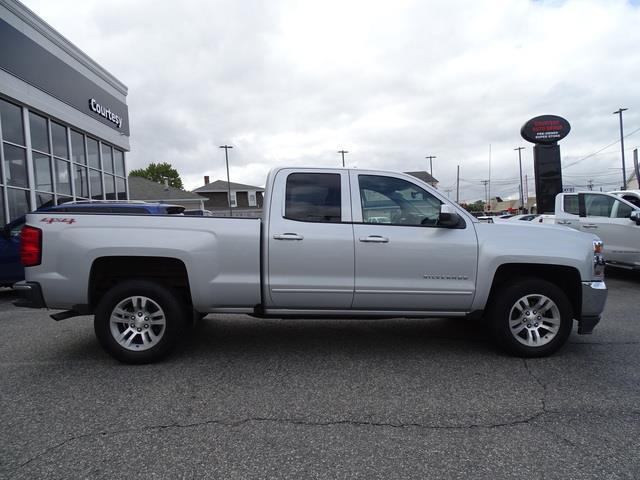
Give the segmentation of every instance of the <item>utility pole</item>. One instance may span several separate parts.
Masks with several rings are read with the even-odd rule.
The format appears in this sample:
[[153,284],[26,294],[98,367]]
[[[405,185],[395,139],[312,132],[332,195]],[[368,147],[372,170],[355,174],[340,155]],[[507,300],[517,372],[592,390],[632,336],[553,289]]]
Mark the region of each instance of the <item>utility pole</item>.
[[521,155],[521,151],[526,147],[516,147],[518,148],[513,149],[518,151],[519,162],[520,184],[520,194],[521,208],[521,212],[524,208],[524,194],[523,185],[522,168]]
[[229,172],[228,151],[228,149],[234,148],[231,146],[225,144],[225,145],[219,147],[219,148],[223,148],[225,151],[226,168],[227,172],[228,197],[229,207],[229,212],[231,218],[233,216],[232,211],[231,198],[230,177]]
[[621,147],[622,165],[622,169],[623,181],[621,190],[626,190],[626,176],[625,161],[624,144],[623,125],[622,112],[628,110],[627,108],[619,108],[618,110],[612,113],[619,115],[620,137]]
[[340,153],[342,156],[342,166],[345,167],[345,160],[344,155],[349,152],[345,150],[341,150],[336,153]]
[[492,155],[491,144],[489,144],[489,165],[488,186],[488,192],[487,196],[488,196],[489,209],[488,211],[492,210],[491,209],[491,165]]
[[636,182],[640,189],[640,169],[638,161],[638,150],[637,148],[633,150],[634,167],[636,179]]
[[424,157],[429,160],[430,172],[431,177],[433,178],[432,161],[434,159],[438,157],[434,156],[431,156],[432,155]]
[[593,183],[594,183],[592,179],[591,179],[589,180],[588,181],[587,187],[589,191],[593,190]]
[[485,195],[485,206],[489,203],[488,196],[488,192],[487,188],[489,181],[490,180],[484,180],[480,182],[484,185]]
[[457,168],[457,172],[456,189],[456,203],[459,203],[459,193],[460,171],[460,167],[458,164]]

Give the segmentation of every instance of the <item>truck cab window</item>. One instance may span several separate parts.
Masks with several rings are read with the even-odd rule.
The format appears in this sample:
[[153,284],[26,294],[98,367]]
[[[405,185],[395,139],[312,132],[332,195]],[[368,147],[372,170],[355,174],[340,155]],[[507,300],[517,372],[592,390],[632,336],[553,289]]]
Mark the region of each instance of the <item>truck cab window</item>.
[[285,199],[285,218],[298,221],[336,223],[341,222],[341,183],[340,174],[314,173],[294,173],[287,176]]
[[634,210],[631,206],[628,205],[616,200],[615,203],[616,207],[615,214],[615,218],[630,218],[631,214]]
[[612,210],[614,205],[615,199],[609,196],[592,194],[585,194],[586,217],[611,217]]
[[392,177],[369,175],[359,175],[360,196],[362,205],[363,223],[376,223],[415,226],[436,226],[442,202],[425,190],[408,181]]

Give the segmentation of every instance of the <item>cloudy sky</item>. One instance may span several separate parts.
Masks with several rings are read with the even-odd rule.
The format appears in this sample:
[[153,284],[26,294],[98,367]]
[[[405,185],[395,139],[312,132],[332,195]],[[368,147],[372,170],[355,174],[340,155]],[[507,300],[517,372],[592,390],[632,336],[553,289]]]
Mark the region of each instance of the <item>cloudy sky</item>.
[[442,190],[455,187],[456,165],[461,166],[461,201],[485,197],[481,181],[492,177],[492,194],[516,197],[518,190],[517,146],[526,146],[522,162],[533,195],[532,146],[520,138],[519,129],[528,118],[547,113],[563,116],[573,125],[570,135],[560,143],[566,184],[585,185],[589,179],[609,190],[621,184],[619,125],[612,111],[628,106],[624,115],[628,173],[632,165],[632,149],[640,144],[640,0],[531,1],[527,0],[396,0],[392,1],[308,0],[223,0],[217,1],[99,0],[23,0],[25,4],[128,86],[132,150],[128,157],[129,168],[140,168],[152,161],[168,161],[178,169],[188,189],[202,185],[202,177],[225,178],[224,151],[217,147],[225,143],[235,146],[230,155],[232,181],[263,185],[268,169],[278,165],[336,166],[342,162],[336,150],[345,149],[348,166],[408,171],[427,168],[426,155],[435,155],[433,170]]

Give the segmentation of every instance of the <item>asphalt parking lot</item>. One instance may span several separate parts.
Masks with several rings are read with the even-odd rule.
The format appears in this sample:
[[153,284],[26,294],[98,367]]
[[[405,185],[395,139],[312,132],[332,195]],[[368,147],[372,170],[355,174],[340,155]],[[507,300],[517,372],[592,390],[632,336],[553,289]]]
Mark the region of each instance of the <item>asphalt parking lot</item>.
[[609,300],[603,321],[592,336],[573,335],[568,346],[554,357],[527,361],[502,355],[494,349],[480,323],[459,320],[325,321],[265,321],[243,316],[210,316],[195,327],[177,353],[161,364],[134,367],[118,364],[99,349],[89,316],[55,322],[44,312],[13,308],[14,293],[0,289],[0,478],[289,478],[296,479],[319,478],[640,478],[640,316],[638,310],[640,275],[608,272]]

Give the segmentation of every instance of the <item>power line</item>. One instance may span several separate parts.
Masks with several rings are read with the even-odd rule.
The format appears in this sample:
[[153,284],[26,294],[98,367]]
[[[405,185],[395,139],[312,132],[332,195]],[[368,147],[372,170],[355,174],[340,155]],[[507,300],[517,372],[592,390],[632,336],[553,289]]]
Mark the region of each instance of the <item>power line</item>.
[[[573,166],[596,155],[610,147],[618,144],[621,140],[617,140],[604,147],[580,159],[575,161],[568,164],[563,167],[565,169]],[[626,138],[640,131],[640,128],[638,128],[621,138]]]

